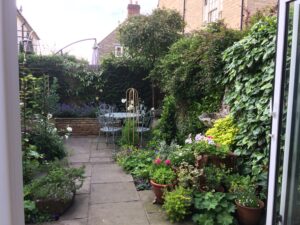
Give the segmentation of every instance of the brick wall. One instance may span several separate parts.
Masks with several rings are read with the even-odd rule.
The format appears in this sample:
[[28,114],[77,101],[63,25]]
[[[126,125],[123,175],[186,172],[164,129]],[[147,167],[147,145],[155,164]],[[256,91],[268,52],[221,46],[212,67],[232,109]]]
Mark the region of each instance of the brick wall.
[[115,46],[120,45],[120,43],[117,38],[117,29],[116,29],[107,36],[100,42],[98,43],[99,51],[99,61],[101,62],[103,58],[111,54],[112,52],[114,55],[115,47]]
[[94,135],[98,135],[99,131],[99,126],[98,122],[96,118],[55,118],[55,126],[56,126],[58,130],[63,129],[64,129],[68,126],[72,127],[73,131],[72,132],[72,136],[83,136]]
[[202,26],[203,28],[203,0],[196,0],[190,1],[192,0],[186,0],[186,4],[185,21],[187,25],[186,24],[185,32],[189,32],[193,30],[197,30],[201,29]]
[[[185,32],[189,32],[200,28],[204,26],[203,19],[204,17],[203,12],[204,0],[186,0],[186,6],[185,21],[187,24]],[[223,0],[222,18],[228,26],[228,27],[236,29],[240,29],[241,15],[241,0]],[[244,9],[247,9],[252,14],[259,10],[276,5],[277,0],[243,0],[245,1],[244,5]],[[181,15],[183,15],[183,4],[184,0],[159,0],[158,8],[176,9]],[[245,17],[246,15],[245,11],[244,13]]]
[[222,17],[224,20],[225,24],[229,25],[227,26],[234,29],[238,29],[240,28],[241,14],[241,0],[223,0],[223,8]]

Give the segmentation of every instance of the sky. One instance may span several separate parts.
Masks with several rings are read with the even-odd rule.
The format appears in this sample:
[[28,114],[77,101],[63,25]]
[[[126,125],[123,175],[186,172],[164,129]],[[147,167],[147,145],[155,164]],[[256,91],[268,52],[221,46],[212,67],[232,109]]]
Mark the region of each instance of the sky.
[[[22,13],[29,23],[39,36],[41,40],[40,42],[42,54],[55,52],[71,43],[82,39],[91,38],[96,38],[98,43],[112,31],[122,22],[127,18],[127,6],[130,0],[17,0],[17,8],[22,7]],[[82,42],[66,49],[64,52],[74,55],[79,58],[83,58],[90,61],[92,56],[92,48],[94,44],[94,41],[88,41]],[[159,0],[139,0],[138,2],[141,7],[141,14],[150,14],[157,6]],[[137,1],[133,0],[134,4]]]

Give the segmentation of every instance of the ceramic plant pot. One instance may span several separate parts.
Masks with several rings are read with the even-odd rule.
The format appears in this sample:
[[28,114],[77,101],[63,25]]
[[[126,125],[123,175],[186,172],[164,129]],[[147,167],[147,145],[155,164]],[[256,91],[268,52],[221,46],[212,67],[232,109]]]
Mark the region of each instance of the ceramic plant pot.
[[264,202],[263,202],[259,200],[259,208],[252,208],[243,206],[236,201],[235,202],[237,207],[237,211],[238,217],[240,224],[245,225],[258,225],[262,216],[263,211],[264,207]]
[[150,180],[150,181],[152,188],[153,191],[155,195],[155,200],[152,202],[155,204],[163,204],[164,200],[163,198],[163,194],[165,189],[173,187],[172,183],[171,185],[167,185],[159,184],[156,183],[152,180]]

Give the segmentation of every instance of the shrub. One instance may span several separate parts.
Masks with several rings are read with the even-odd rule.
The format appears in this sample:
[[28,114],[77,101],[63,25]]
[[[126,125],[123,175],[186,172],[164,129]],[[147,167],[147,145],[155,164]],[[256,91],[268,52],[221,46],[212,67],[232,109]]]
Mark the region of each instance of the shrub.
[[172,192],[168,192],[168,191],[164,193],[164,203],[163,208],[166,212],[168,217],[171,221],[171,222],[175,222],[182,221],[187,215],[191,214],[192,198],[192,191],[179,186],[179,187],[175,188]]
[[160,138],[166,142],[166,144],[170,145],[172,141],[176,139],[177,130],[176,121],[176,105],[175,100],[173,96],[166,96],[163,102],[163,109],[161,118],[159,124],[159,130],[160,130],[159,134]]
[[160,158],[156,158],[152,167],[150,171],[150,179],[152,179],[155,183],[159,184],[170,185],[168,184],[173,184],[176,178],[176,174],[172,168],[171,169],[171,164],[170,160],[165,160],[164,164]]
[[35,125],[33,130],[31,132],[31,140],[34,145],[36,145],[37,149],[38,152],[43,155],[45,160],[48,160],[52,161],[56,159],[61,159],[65,157],[66,156],[66,152],[63,141],[62,137],[59,136],[54,125],[49,122],[48,120],[44,119],[38,119],[38,120]]
[[190,188],[198,191],[201,185],[200,180],[200,176],[203,175],[203,170],[201,169],[195,168],[196,167],[187,163],[183,162],[179,167],[177,171],[178,180],[178,184],[183,187],[186,188]]
[[227,145],[229,146],[234,143],[233,142],[238,131],[235,124],[234,125],[233,118],[230,116],[225,116],[227,117],[216,120],[212,128],[211,128],[206,132],[206,136],[211,136],[215,142],[222,145]]
[[69,104],[61,103],[63,104],[58,104],[53,116],[56,117],[91,117],[95,118],[98,110],[98,107],[93,105],[84,104],[80,106],[78,106],[73,104]]
[[187,163],[190,165],[194,165],[195,163],[195,157],[194,152],[192,147],[194,147],[191,145],[187,145],[180,148],[176,149],[176,151],[171,152],[169,157],[172,162],[174,166],[178,166],[182,163]]
[[210,192],[206,192],[202,193],[195,193],[194,204],[196,212],[193,216],[193,220],[196,224],[201,225],[205,224],[210,225],[229,225],[234,224],[234,219],[232,215],[235,211],[235,206],[233,202],[234,197],[228,194],[217,192],[214,193]]
[[84,172],[84,168],[70,168],[56,167],[52,167],[46,176],[44,176],[33,181],[30,185],[30,194],[33,200],[42,199],[48,200],[49,199],[66,200],[70,200],[77,189],[78,190],[82,186],[84,178],[83,176]]

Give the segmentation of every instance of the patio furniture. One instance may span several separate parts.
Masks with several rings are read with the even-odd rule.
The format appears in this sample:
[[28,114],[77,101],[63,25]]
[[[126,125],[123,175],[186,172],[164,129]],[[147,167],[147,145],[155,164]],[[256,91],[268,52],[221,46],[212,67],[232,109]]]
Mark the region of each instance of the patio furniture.
[[101,133],[104,133],[106,136],[106,144],[108,144],[109,135],[110,136],[112,136],[112,143],[115,144],[115,136],[121,131],[121,127],[116,126],[116,120],[112,115],[108,116],[103,115],[99,115],[98,117],[98,121],[100,125],[99,131],[99,135],[97,143],[97,149],[98,151],[99,140],[100,142],[100,137]]
[[142,146],[143,142],[143,133],[149,132],[151,129],[152,115],[150,111],[148,112],[143,114],[140,119],[141,119],[140,122],[139,126],[136,129],[137,133],[138,132],[140,136],[140,142]]

